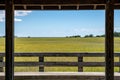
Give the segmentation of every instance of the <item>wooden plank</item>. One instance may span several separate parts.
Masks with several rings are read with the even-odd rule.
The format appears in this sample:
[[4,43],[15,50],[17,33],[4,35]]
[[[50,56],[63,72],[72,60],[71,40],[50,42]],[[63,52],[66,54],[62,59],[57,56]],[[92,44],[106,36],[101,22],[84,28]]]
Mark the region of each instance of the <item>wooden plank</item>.
[[105,55],[106,66],[105,70],[107,71],[105,71],[106,75],[106,77],[105,75],[106,79],[107,80],[114,80],[114,33],[113,35],[114,31],[114,5],[113,7],[114,2],[113,1],[115,0],[107,0],[106,9],[106,21],[105,32],[106,30],[105,35],[106,33],[105,40],[105,49],[106,57]]
[[[54,80],[105,80],[105,73],[103,72],[43,72],[45,73],[41,72],[15,72],[15,80],[51,80],[49,79]],[[120,78],[120,73],[115,72],[115,80],[119,80]],[[5,77],[4,73],[0,73],[0,79],[3,80],[4,80],[4,75]]]
[[[26,66],[26,67],[33,66],[40,66],[41,67],[46,66],[50,67],[53,66],[57,66],[55,67],[60,66],[72,66],[70,67],[75,66],[78,67],[76,66],[83,67],[105,67],[105,62],[78,62],[80,63],[76,62],[43,62],[45,63],[41,62],[16,62],[13,64],[17,67]],[[0,67],[5,67],[5,62],[0,62]],[[115,62],[115,66],[118,67],[120,66],[120,63],[119,62]]]
[[[37,57],[41,56],[42,58],[42,56],[53,57],[76,57],[80,56],[81,57],[103,57],[106,55],[103,53],[55,53],[57,52],[51,53],[50,52],[44,53],[38,53],[34,52],[31,52],[27,53],[15,53],[14,55],[17,57]],[[0,53],[0,56],[3,56],[4,58],[4,53]],[[119,52],[118,54],[117,52],[117,56],[120,56]]]
[[[15,76],[22,76],[20,77],[25,76],[87,76],[85,77],[90,76],[105,76],[105,73],[103,72],[15,72]],[[120,73],[115,73],[115,76],[120,76]],[[5,76],[4,73],[0,73],[0,76]]]
[[[53,66],[73,66],[86,67],[84,66],[89,67],[96,67],[105,66],[105,62],[78,62],[80,63],[76,62],[43,62],[45,63],[41,62],[15,62],[14,65],[17,66],[44,66],[42,65],[46,66],[50,66],[48,67]],[[3,67],[5,63],[3,62],[1,63],[0,61],[0,68],[2,66]],[[120,63],[117,63],[117,65],[120,65]]]
[[[41,57],[39,56],[43,57],[41,56],[52,57],[79,57],[77,56],[84,57],[105,57],[105,53],[38,53],[34,52],[36,53],[32,52],[33,53],[29,52],[31,53],[14,53],[14,56],[17,57]],[[116,57],[120,57],[120,53],[114,53],[115,58]],[[3,57],[5,56],[5,53],[0,53],[0,56]]]
[[[79,65],[81,67],[101,67],[105,66],[105,62],[78,62],[80,63],[74,62],[43,62],[45,63],[39,62],[15,62],[15,66],[44,66],[42,65],[47,66],[78,66]],[[115,62],[115,65],[116,67],[120,66],[120,63],[119,62]]]
[[[19,56],[28,57],[26,56],[30,57],[34,56],[32,57],[37,56],[35,57],[41,56],[54,57],[56,56],[61,57],[72,57],[70,56],[75,57],[79,57],[77,56],[82,57],[105,57],[105,53],[15,53],[15,56]],[[115,58],[116,57],[119,57],[120,55],[120,53],[114,53]],[[4,54],[3,53],[3,55],[4,55]],[[2,55],[1,54],[1,56],[2,56]]]
[[[29,52],[31,53],[15,53],[13,54],[17,57],[37,57],[41,56],[52,57],[79,57],[77,56],[84,57],[104,57],[105,55],[105,53],[33,53]],[[116,57],[120,57],[120,53],[114,53],[115,58]],[[5,53],[0,53],[0,56],[3,57],[5,56]]]
[[[88,57],[86,56],[91,57],[93,57],[91,56],[95,57],[99,56],[97,57],[104,56],[105,56],[105,54],[97,53],[25,53],[21,54],[18,54],[23,56],[29,56],[27,55],[32,56],[41,56],[54,57],[75,57],[80,56],[83,57],[81,56]],[[17,54],[15,54],[15,56],[19,55]]]
[[5,66],[6,64],[5,70],[6,68],[5,73],[5,80],[14,80],[14,5],[13,0],[5,0],[6,2],[6,12],[5,10],[6,14],[5,12],[6,20],[6,32],[5,30],[6,34],[6,38],[5,36],[6,40],[5,38],[6,42],[5,40],[6,43],[5,48],[6,46],[5,50],[6,56],[5,60],[6,58],[6,62]]

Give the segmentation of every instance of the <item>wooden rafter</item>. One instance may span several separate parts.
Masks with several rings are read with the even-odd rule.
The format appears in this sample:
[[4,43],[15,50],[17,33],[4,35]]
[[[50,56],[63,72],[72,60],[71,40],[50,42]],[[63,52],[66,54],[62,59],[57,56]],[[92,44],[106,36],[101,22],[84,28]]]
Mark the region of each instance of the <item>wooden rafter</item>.
[[[96,10],[105,9],[106,0],[14,0],[14,5],[16,10],[69,10],[67,9],[72,10],[86,10],[84,9],[88,10],[91,9],[89,10],[94,10],[94,9]],[[5,8],[5,0],[0,0],[0,10],[4,10]],[[120,9],[120,0],[115,0],[114,7],[115,5],[115,9]],[[60,7],[61,5],[61,9]]]

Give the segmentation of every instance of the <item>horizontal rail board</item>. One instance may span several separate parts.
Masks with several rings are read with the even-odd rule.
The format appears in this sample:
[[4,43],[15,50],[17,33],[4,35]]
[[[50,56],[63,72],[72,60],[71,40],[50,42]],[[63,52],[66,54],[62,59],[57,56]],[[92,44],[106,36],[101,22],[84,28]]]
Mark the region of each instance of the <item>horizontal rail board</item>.
[[[17,57],[37,57],[41,56],[46,57],[103,57],[106,55],[103,53],[14,53],[14,56]],[[116,57],[120,57],[120,53],[114,53],[115,58]],[[4,53],[0,53],[0,56],[3,57],[6,55]]]
[[[16,62],[15,61],[14,66],[19,66],[17,67],[22,66],[74,66],[87,67],[104,67],[105,66],[105,62]],[[5,66],[5,62],[0,62],[0,67],[4,67]],[[120,66],[120,63],[119,62],[115,62],[115,66],[118,67]]]

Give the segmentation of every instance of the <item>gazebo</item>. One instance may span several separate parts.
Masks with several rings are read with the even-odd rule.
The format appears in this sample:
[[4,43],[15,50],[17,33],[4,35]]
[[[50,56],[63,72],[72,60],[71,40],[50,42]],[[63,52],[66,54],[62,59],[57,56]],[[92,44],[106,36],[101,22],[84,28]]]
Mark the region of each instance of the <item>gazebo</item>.
[[105,10],[105,17],[106,21],[105,28],[105,51],[106,57],[105,55],[106,69],[105,74],[106,80],[114,80],[114,39],[113,35],[114,29],[114,9],[120,9],[120,0],[0,0],[0,10],[4,10],[6,11],[5,15],[6,15],[6,48],[5,52],[6,54],[6,68],[5,75],[6,73],[5,80],[14,80],[14,10]]

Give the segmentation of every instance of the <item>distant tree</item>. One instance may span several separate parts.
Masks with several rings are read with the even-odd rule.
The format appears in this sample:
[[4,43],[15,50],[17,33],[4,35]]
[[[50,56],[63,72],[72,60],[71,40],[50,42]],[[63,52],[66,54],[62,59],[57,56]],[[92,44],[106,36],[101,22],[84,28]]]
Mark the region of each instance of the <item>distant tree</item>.
[[114,32],[114,37],[120,37],[120,32]]
[[[66,38],[78,38],[82,36],[79,35],[75,35],[71,36],[66,36]],[[120,32],[116,32],[115,30],[114,35],[114,37],[120,37]],[[90,35],[85,35],[84,38],[90,37],[94,37],[95,36],[92,34],[88,34]],[[101,35],[96,35],[95,37],[105,37],[105,34]]]
[[66,38],[69,38],[69,36],[66,36]]
[[76,35],[72,37],[78,38],[81,37],[80,35]]
[[96,37],[102,37],[100,35],[96,35]]
[[94,37],[93,34],[89,34],[91,35],[86,35],[84,36],[85,38],[90,37]]
[[73,35],[75,36],[66,36],[66,38],[80,38],[82,36],[78,35]]
[[2,36],[2,38],[5,38],[5,36]]
[[88,35],[83,36],[86,38],[90,36]]
[[105,37],[105,35],[101,35],[101,37]]
[[93,34],[90,34],[89,37],[94,37]]
[[28,38],[31,38],[29,35]]
[[96,35],[96,37],[105,37],[105,35]]

